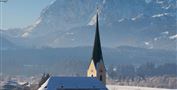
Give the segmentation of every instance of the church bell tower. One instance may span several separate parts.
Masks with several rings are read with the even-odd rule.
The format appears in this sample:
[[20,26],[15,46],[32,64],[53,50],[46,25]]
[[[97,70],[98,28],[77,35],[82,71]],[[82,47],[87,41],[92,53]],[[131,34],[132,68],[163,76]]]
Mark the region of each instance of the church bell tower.
[[97,9],[96,24],[96,30],[94,43],[92,55],[91,61],[89,67],[87,71],[87,77],[95,77],[99,80],[105,84],[106,84],[106,70],[103,59],[101,45],[99,31],[99,26],[98,15],[98,11]]

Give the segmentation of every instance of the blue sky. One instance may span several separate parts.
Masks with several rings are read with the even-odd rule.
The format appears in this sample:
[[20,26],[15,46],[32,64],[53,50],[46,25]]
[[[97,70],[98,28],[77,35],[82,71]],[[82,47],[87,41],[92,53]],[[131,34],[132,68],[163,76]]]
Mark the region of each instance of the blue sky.
[[14,28],[19,28],[27,26],[31,24],[40,16],[41,10],[51,3],[51,2],[55,0],[10,0],[6,3],[2,3],[0,6],[2,9],[2,14],[1,14],[3,18],[3,23],[2,27],[3,29]]

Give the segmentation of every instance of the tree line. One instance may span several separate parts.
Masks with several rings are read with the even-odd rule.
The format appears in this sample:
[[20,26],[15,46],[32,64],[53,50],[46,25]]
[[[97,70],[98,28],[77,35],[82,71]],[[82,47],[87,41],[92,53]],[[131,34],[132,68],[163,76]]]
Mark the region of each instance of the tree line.
[[144,64],[137,66],[139,65],[131,65],[133,64],[125,65],[113,65],[109,66],[108,70],[108,74],[109,78],[113,80],[115,83],[123,85],[143,86],[155,87],[159,87],[164,88],[162,87],[169,88],[177,88],[177,64],[175,63],[168,63],[157,65],[156,65],[153,63],[149,62]]

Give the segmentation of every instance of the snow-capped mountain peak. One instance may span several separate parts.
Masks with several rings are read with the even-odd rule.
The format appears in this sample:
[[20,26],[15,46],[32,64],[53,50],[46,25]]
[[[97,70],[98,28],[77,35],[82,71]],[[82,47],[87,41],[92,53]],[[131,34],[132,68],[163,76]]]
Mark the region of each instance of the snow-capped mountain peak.
[[[38,20],[34,23],[27,27],[19,30],[6,30],[3,34],[4,37],[16,44],[20,44],[20,46],[39,47],[69,47],[90,45],[93,41],[95,27],[94,27],[96,20],[96,10],[99,6],[99,17],[100,35],[103,40],[103,45],[109,47],[115,47],[123,45],[141,47],[146,47],[148,43],[141,43],[145,41],[149,41],[153,44],[153,48],[164,49],[169,49],[175,48],[174,41],[172,39],[176,33],[176,12],[177,8],[174,0],[114,0],[96,0],[96,4],[94,0],[56,0],[52,3],[48,5],[41,13]],[[164,43],[168,43],[169,46],[163,46]]]

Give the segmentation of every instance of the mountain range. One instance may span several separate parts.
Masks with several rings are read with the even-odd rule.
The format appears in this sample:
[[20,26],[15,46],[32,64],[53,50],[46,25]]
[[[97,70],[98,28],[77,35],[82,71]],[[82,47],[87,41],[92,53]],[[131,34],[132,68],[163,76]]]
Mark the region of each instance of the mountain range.
[[176,4],[176,0],[55,0],[44,9],[42,10],[40,15],[38,19],[34,23],[29,26],[23,28],[19,28],[6,30],[1,30],[3,35],[2,36],[10,42],[21,47],[35,47],[39,48],[44,47],[50,47],[54,48],[67,47],[88,46],[92,45],[94,37],[95,27],[94,22],[95,24],[95,18],[97,6],[99,9],[99,15],[100,31],[102,43],[103,46],[108,47],[129,46],[145,48],[152,49],[157,49],[176,50],[176,40],[177,36],[176,31],[177,26],[176,23],[176,12],[177,8]]
[[[1,55],[3,66],[4,73],[11,74],[33,74],[47,72],[60,73],[70,73],[85,72],[87,65],[90,60],[90,57],[94,38],[95,28],[95,21],[97,8],[98,8],[99,16],[100,36],[103,49],[103,56],[107,67],[113,64],[130,64],[139,65],[148,62],[152,62],[156,64],[167,63],[176,63],[176,57],[177,53],[176,44],[177,37],[176,30],[177,26],[176,22],[177,18],[176,17],[177,13],[176,12],[177,8],[176,4],[176,0],[55,0],[45,8],[41,12],[39,18],[33,23],[29,26],[22,28],[17,28],[5,30],[1,30],[1,38],[0,36],[1,44]],[[81,66],[77,66],[79,62]],[[65,72],[62,68],[66,68]]]

